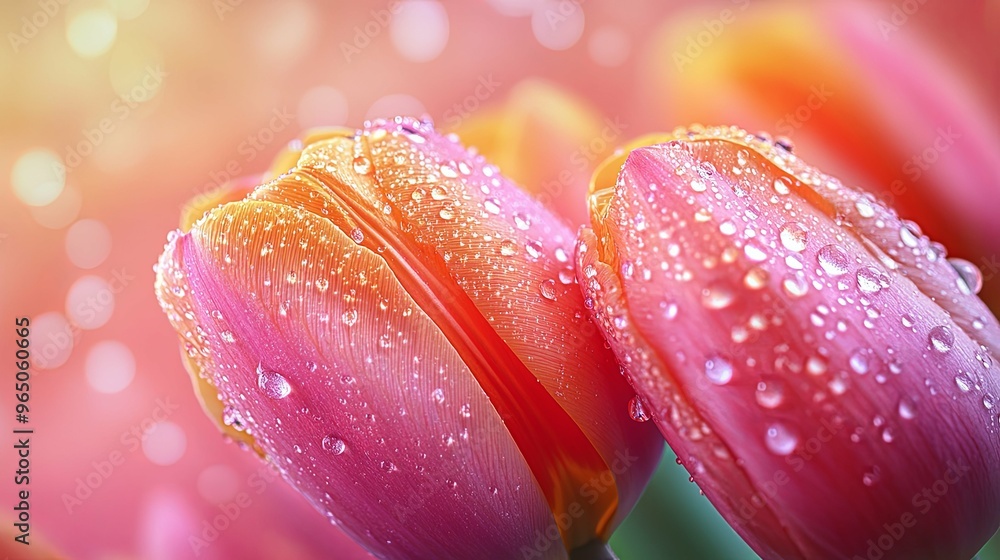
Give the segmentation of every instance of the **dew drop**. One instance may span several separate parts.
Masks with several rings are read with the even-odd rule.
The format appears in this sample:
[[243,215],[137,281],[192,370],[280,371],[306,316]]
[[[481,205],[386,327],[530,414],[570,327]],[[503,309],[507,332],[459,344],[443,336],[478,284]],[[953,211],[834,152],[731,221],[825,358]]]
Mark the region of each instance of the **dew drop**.
[[950,351],[954,344],[955,340],[954,335],[949,327],[945,326],[934,326],[929,333],[928,338],[932,348],[940,353],[946,353]]
[[350,309],[343,312],[341,316],[342,323],[349,327],[353,326],[357,322],[358,318],[358,312],[354,309]]
[[955,270],[958,275],[957,285],[962,292],[966,294],[978,294],[982,289],[984,280],[981,270],[974,264],[963,259],[953,258],[949,258],[948,261]]
[[273,252],[273,245],[269,242],[265,242],[262,246],[260,252],[260,256],[267,256]]
[[432,391],[431,395],[434,402],[438,404],[442,404],[445,400],[445,396],[443,391],[441,388],[437,388]]
[[637,422],[647,422],[650,418],[641,400],[638,396],[637,396],[631,398],[628,404],[628,412],[631,419]]
[[523,214],[515,212],[513,215],[514,222],[517,229],[522,230],[526,230],[530,228],[531,223],[529,218]]
[[775,179],[773,183],[773,187],[775,192],[780,195],[788,195],[791,191],[792,182],[788,177],[782,176]]
[[760,381],[757,385],[755,395],[756,401],[762,408],[772,409],[776,408],[783,403],[785,391],[783,382],[776,378],[764,381]]
[[765,442],[767,447],[772,453],[782,456],[786,456],[792,453],[795,449],[798,442],[798,438],[793,431],[782,423],[774,423],[767,427],[765,434]]
[[713,283],[702,290],[702,303],[706,308],[718,310],[728,307],[735,300],[735,295],[729,287],[719,283]]
[[801,297],[807,293],[809,288],[808,283],[800,274],[790,274],[785,277],[782,283],[782,287],[785,293],[791,297],[796,298]]
[[767,284],[770,275],[762,268],[755,266],[748,270],[744,277],[744,284],[748,289],[756,290],[764,288]]
[[329,281],[324,278],[317,278],[314,283],[315,288],[321,293],[325,292],[329,287]]
[[869,372],[871,365],[871,357],[872,351],[867,348],[859,348],[852,352],[849,358],[849,366],[855,373],[863,375]]
[[744,246],[744,252],[748,259],[754,262],[761,262],[767,259],[767,254],[763,248],[753,240],[750,240]]
[[905,397],[899,399],[897,410],[900,418],[908,420],[915,418],[916,414],[916,406],[912,401]]
[[447,190],[443,186],[437,185],[431,189],[431,195],[432,199],[437,201],[441,201],[447,198]]
[[532,258],[535,259],[539,258],[542,254],[543,247],[540,241],[534,240],[529,240],[525,246],[527,254]]
[[341,439],[332,435],[327,435],[322,440],[321,444],[323,449],[335,455],[340,455],[344,453],[346,449],[346,443]]
[[718,355],[711,355],[705,362],[705,373],[710,382],[717,385],[725,385],[730,382],[733,376],[733,368],[729,361]]
[[371,170],[372,166],[370,160],[363,156],[360,156],[353,159],[353,167],[355,172],[361,175],[367,175]]
[[506,239],[501,242],[500,247],[500,251],[502,255],[507,256],[511,256],[517,253],[517,244],[512,240]]
[[964,373],[961,373],[955,377],[955,382],[960,391],[965,392],[969,392],[972,388],[972,383],[969,379]]
[[439,217],[444,220],[451,220],[454,216],[453,211],[449,208],[442,208],[439,212]]
[[351,238],[355,243],[360,244],[364,241],[365,237],[363,231],[359,228],[356,227],[351,230],[350,235]]
[[235,338],[234,334],[230,331],[226,330],[221,332],[220,335],[223,341],[230,344],[235,342]]
[[267,396],[273,399],[281,399],[287,397],[291,390],[291,386],[285,377],[278,372],[266,370],[260,363],[257,368],[257,380],[259,389]]
[[857,271],[857,282],[859,290],[863,293],[868,294],[874,294],[889,286],[889,276],[875,267],[863,267]]
[[808,236],[808,230],[800,222],[790,222],[782,226],[779,236],[783,246],[790,251],[800,252],[805,249]]
[[540,283],[539,288],[541,295],[545,298],[549,300],[555,300],[556,298],[555,281],[551,278]]
[[988,410],[994,408],[996,401],[995,397],[987,393],[983,398],[983,406]]
[[239,411],[234,406],[226,405],[223,409],[223,420],[224,424],[233,428],[238,431],[243,431],[246,426],[246,422]]
[[822,268],[829,276],[834,277],[840,276],[848,272],[850,264],[849,256],[845,250],[839,246],[834,244],[823,246],[817,253],[817,260]]

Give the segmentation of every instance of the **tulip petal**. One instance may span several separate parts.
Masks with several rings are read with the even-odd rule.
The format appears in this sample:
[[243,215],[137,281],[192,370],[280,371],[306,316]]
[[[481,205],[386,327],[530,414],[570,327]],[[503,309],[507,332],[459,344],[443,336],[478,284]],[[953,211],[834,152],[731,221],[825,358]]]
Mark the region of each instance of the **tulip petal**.
[[[444,336],[398,284],[380,256],[357,243],[328,220],[293,207],[260,201],[247,201],[212,211],[193,232],[175,238],[161,260],[159,295],[179,331],[189,333],[195,346],[209,351],[192,357],[203,372],[211,372],[213,383],[230,412],[275,463],[287,480],[376,555],[416,559],[435,549],[442,558],[474,557],[485,552],[511,558],[518,553],[516,546],[552,523],[550,511],[498,415]],[[364,371],[384,372],[357,380],[356,374]],[[508,526],[507,535],[482,528]],[[185,294],[191,293],[200,304],[193,307]],[[284,179],[286,188],[295,188],[297,180]],[[458,537],[476,534],[475,542]]]
[[[230,423],[251,431],[254,444],[284,469],[286,479],[376,554],[422,557],[510,556],[527,542],[547,557],[563,557],[566,551],[607,537],[633,506],[659,458],[660,440],[653,428],[632,422],[624,415],[631,392],[597,328],[587,319],[570,257],[573,236],[566,227],[486,163],[418,121],[399,119],[356,131],[330,131],[299,152],[294,145],[283,158],[299,157],[295,169],[256,189],[247,199],[212,211],[187,234],[172,239],[159,265],[157,294],[176,329],[185,336],[193,371],[216,386]],[[290,421],[294,410],[321,411],[313,420],[356,426],[362,414],[378,420],[355,445],[339,434],[336,457],[321,463],[305,451],[323,443],[323,426]],[[407,515],[432,507],[446,511],[414,528],[384,514],[402,503]],[[407,509],[404,489],[426,487],[422,479],[446,476],[463,463],[470,472],[431,482],[434,492]],[[330,401],[336,377],[354,379],[364,396],[360,405],[346,400]],[[373,441],[391,447],[373,469]],[[356,488],[359,475],[377,482],[380,492]],[[361,462],[343,461],[344,450],[354,450]],[[497,492],[521,506],[498,501]],[[412,406],[399,407],[401,392]],[[465,507],[452,507],[451,499],[465,501]]]
[[[978,298],[962,288],[955,271],[932,243],[866,196],[809,167],[790,154],[739,129],[691,129],[668,143],[631,151],[616,185],[594,184],[591,200],[594,232],[584,231],[578,252],[580,279],[596,315],[662,433],[707,495],[739,533],[765,558],[822,558],[864,556],[869,544],[905,515],[913,516],[915,527],[893,537],[893,556],[931,558],[969,557],[997,530],[1000,498],[1000,434],[994,402],[1000,395],[996,357],[997,324]],[[943,479],[948,493],[925,508],[918,496]]]

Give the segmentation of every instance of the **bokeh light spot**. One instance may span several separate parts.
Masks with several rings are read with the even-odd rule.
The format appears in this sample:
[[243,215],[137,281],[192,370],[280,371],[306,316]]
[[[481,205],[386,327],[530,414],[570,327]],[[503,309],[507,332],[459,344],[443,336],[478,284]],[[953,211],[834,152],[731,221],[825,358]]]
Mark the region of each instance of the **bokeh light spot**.
[[182,428],[174,422],[162,421],[153,425],[145,435],[142,444],[143,453],[150,462],[162,466],[169,466],[179,461],[186,451],[186,436]]
[[66,307],[67,317],[75,324],[82,329],[91,330],[99,328],[108,322],[113,314],[115,303],[115,294],[110,284],[101,277],[89,275],[77,279],[70,288],[66,297]]
[[23,154],[15,163],[11,171],[11,183],[15,196],[26,205],[38,207],[48,205],[58,198],[63,190],[65,183],[65,168],[60,158],[54,152],[44,149],[34,149]]
[[105,225],[99,221],[90,219],[76,221],[67,231],[65,241],[66,251],[70,261],[75,265],[84,269],[90,269],[98,266],[103,263],[110,253],[111,247],[111,234]]
[[30,212],[37,223],[42,226],[51,229],[61,229],[72,223],[78,217],[82,204],[82,196],[77,189],[67,186],[54,201],[46,206],[30,208]]
[[64,364],[69,358],[72,352],[74,344],[74,335],[72,327],[64,316],[57,312],[47,312],[30,319],[30,343],[32,350],[32,365],[39,369],[54,369]]
[[119,392],[126,388],[132,381],[135,375],[136,365],[132,351],[123,343],[112,339],[95,344],[88,353],[85,364],[85,374],[90,386],[98,392],[111,394]]
[[539,6],[532,15],[532,29],[535,37],[541,45],[552,50],[566,50],[576,44],[582,36],[584,29],[584,14],[581,4],[571,2],[550,0]]
[[107,0],[109,4],[115,12],[118,18],[128,20],[136,18],[146,10],[149,4],[149,0]]
[[117,34],[117,20],[114,13],[104,7],[95,7],[85,9],[71,15],[67,21],[66,37],[71,47],[80,57],[91,58],[99,56],[108,51],[114,42]]
[[448,41],[449,33],[449,19],[444,6],[439,2],[431,0],[407,0],[400,5],[390,24],[390,35],[393,45],[403,58],[416,62],[427,62],[437,57],[444,49]]

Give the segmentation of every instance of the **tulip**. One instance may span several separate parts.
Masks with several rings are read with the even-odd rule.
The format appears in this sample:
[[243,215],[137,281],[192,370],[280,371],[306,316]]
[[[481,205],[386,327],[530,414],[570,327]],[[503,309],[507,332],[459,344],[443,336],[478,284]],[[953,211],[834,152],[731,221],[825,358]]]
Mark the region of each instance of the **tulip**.
[[[1000,233],[995,206],[983,202],[993,198],[1000,178],[1000,137],[989,123],[996,123],[995,88],[981,87],[991,82],[990,72],[977,72],[972,82],[958,71],[960,61],[942,61],[915,30],[917,20],[939,24],[946,18],[957,22],[990,19],[979,5],[933,6],[918,2],[921,16],[901,24],[898,4],[879,6],[859,2],[761,4],[740,2],[733,6],[727,23],[720,22],[718,7],[708,7],[691,19],[721,30],[710,42],[680,18],[670,19],[652,43],[647,74],[659,122],[735,122],[753,131],[766,130],[793,140],[799,148],[815,154],[816,164],[835,167],[842,179],[866,185],[877,197],[919,223],[937,239],[982,267],[988,276],[996,275]],[[1000,283],[989,283],[981,296],[995,311],[1000,310]],[[972,25],[957,23],[970,48],[978,39]]]
[[576,267],[586,300],[639,395],[644,412],[652,418],[695,481],[735,530],[764,558],[970,558],[1000,524],[1000,382],[996,360],[1000,353],[1000,325],[974,293],[982,282],[976,269],[967,262],[946,260],[942,248],[869,195],[811,167],[783,147],[735,128],[694,128],[640,141],[596,171],[589,199],[593,229],[581,232]]
[[376,556],[386,558],[566,558],[570,551],[605,553],[608,536],[632,508],[655,467],[662,444],[655,428],[632,421],[624,412],[633,394],[598,329],[589,321],[575,278],[572,255],[575,237],[566,226],[486,163],[421,121],[378,121],[360,131],[327,131],[279,157],[278,168],[291,162],[291,170],[256,188],[247,198],[211,209],[185,233],[172,233],[157,266],[156,291],[165,313],[181,337],[185,359],[207,410],[226,433],[270,460],[315,507]]

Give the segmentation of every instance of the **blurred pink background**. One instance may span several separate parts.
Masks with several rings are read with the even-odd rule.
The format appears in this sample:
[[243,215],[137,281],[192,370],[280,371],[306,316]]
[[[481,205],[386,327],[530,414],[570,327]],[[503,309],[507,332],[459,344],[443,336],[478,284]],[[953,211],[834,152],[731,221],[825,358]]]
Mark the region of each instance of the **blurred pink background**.
[[[7,326],[0,338],[6,357],[14,354],[13,318],[31,317],[34,365],[31,389],[32,541],[45,542],[73,558],[364,558],[368,557],[250,454],[227,442],[200,409],[179,358],[177,339],[154,299],[152,267],[185,202],[233,176],[266,170],[277,151],[307,128],[322,125],[359,126],[367,117],[428,114],[442,128],[459,131],[534,192],[542,194],[570,220],[580,221],[589,170],[618,142],[691,123],[728,124],[789,136],[805,159],[832,174],[885,195],[955,255],[979,265],[985,276],[984,301],[1000,310],[998,198],[1000,167],[997,100],[1000,90],[1000,1],[840,2],[528,0],[330,2],[229,0],[32,0],[3,3],[0,20],[7,44],[0,46],[0,246],[0,318]],[[580,111],[561,115],[535,105],[562,95]],[[13,394],[3,393],[0,432],[13,428]],[[235,506],[238,515],[213,534],[204,527]],[[3,443],[0,461],[4,473],[17,462],[10,444]],[[515,142],[496,132],[501,124],[519,127]],[[15,488],[4,475],[3,504],[13,503]]]

